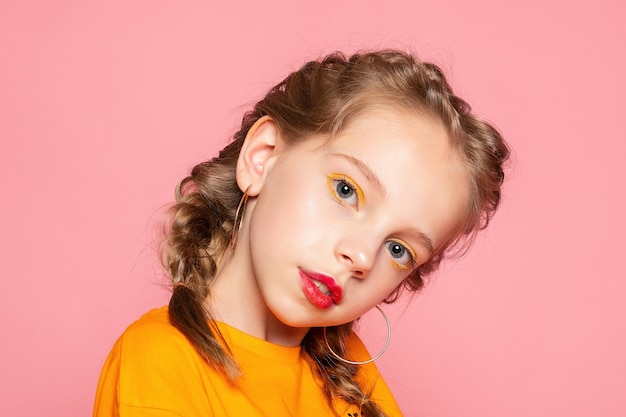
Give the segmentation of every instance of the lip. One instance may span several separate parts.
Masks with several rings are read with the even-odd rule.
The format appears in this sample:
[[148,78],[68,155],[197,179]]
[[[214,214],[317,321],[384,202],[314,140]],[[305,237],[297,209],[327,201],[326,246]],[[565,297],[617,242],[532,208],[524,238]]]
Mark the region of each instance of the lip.
[[[342,298],[342,287],[331,277],[327,275],[310,271],[299,269],[299,273],[301,280],[302,290],[309,301],[315,306],[319,308],[325,309],[330,307],[334,304],[339,304]],[[315,281],[322,283],[328,288],[331,294],[328,296],[315,285]]]

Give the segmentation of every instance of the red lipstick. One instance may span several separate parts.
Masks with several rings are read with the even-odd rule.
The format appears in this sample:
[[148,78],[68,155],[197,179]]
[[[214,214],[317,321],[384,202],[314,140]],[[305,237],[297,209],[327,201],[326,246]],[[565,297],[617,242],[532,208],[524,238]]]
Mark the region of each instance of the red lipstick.
[[[301,280],[302,289],[304,294],[313,305],[319,308],[325,309],[330,307],[334,304],[339,304],[342,298],[342,289],[333,278],[327,275],[299,269],[299,273]],[[319,288],[322,283],[328,290],[329,294]]]

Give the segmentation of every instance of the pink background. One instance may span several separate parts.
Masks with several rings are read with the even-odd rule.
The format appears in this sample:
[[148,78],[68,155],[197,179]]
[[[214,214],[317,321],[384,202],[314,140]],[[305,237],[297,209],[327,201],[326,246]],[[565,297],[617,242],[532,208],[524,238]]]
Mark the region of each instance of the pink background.
[[[623,2],[607,0],[591,2],[531,0],[523,2],[443,0],[422,5],[406,0],[219,2],[147,0],[117,1],[4,1],[0,8],[0,183],[2,191],[0,253],[1,277],[0,416],[89,416],[99,370],[111,346],[124,327],[149,308],[166,303],[162,274],[155,259],[155,225],[162,207],[172,199],[174,186],[194,163],[214,155],[238,123],[245,106],[306,59],[340,48],[349,51],[365,47],[408,47],[443,66],[457,90],[505,133],[516,153],[500,214],[466,259],[448,264],[421,296],[390,308],[394,329],[391,348],[378,362],[407,416],[439,417],[562,416],[577,417],[626,415],[626,229],[624,104],[626,64]],[[363,326],[370,349],[376,350],[385,330],[372,319]]]

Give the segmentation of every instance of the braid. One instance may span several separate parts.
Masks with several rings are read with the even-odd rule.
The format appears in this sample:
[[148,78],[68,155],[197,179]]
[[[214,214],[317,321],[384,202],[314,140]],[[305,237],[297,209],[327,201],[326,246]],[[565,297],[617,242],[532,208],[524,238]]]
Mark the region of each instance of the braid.
[[166,233],[165,250],[163,256],[164,265],[172,279],[173,290],[169,305],[169,314],[172,324],[185,334],[196,349],[214,368],[231,378],[238,376],[238,366],[223,348],[224,344],[222,337],[210,318],[210,314],[203,305],[216,272],[216,261],[228,246],[233,225],[232,221],[238,200],[237,195],[242,196],[235,182],[234,166],[225,152],[225,157],[202,163],[193,168],[191,174],[182,181],[177,189],[177,202],[169,211],[170,225]]

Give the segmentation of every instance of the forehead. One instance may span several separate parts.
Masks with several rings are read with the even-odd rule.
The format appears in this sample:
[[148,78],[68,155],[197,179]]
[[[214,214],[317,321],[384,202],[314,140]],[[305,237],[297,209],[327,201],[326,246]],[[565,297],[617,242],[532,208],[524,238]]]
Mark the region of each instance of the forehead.
[[[454,235],[465,219],[469,197],[469,182],[463,158],[452,145],[443,125],[431,117],[400,109],[381,106],[369,109],[353,119],[350,123],[323,147],[330,160],[339,159],[341,164],[354,166],[357,171],[365,171],[363,177],[368,186],[379,182],[385,192],[377,193],[380,205],[396,218],[431,235],[436,248]],[[351,164],[351,158],[360,161]],[[359,167],[361,162],[367,168]]]

